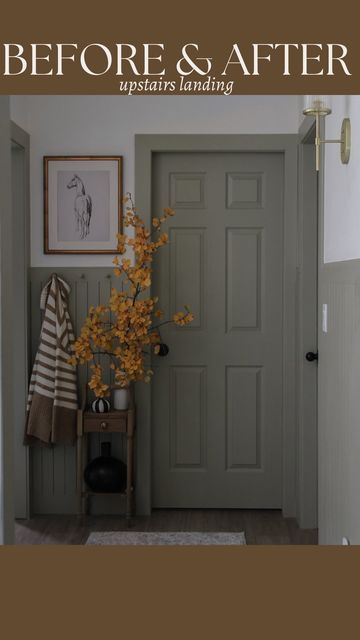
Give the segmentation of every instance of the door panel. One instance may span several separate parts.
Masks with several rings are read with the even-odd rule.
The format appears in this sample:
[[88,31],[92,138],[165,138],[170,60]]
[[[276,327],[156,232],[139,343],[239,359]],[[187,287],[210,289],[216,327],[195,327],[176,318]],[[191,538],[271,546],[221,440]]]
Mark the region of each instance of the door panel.
[[180,367],[171,367],[170,374],[171,378],[170,397],[170,409],[171,413],[170,424],[171,469],[204,468],[205,464],[205,411],[206,371],[204,367]]
[[260,329],[261,299],[261,229],[231,229],[227,229],[226,262],[227,321],[227,332],[239,329]]
[[174,249],[171,253],[170,276],[170,309],[172,314],[184,306],[184,302],[190,306],[194,314],[194,320],[190,326],[191,329],[200,328],[205,320],[204,313],[203,297],[204,289],[204,247],[205,229],[179,228],[173,228],[170,232],[169,237],[171,245]]
[[155,155],[153,166],[153,213],[158,216],[164,206],[172,206],[177,214],[167,222],[170,243],[158,255],[154,264],[153,291],[168,316],[188,303],[196,317],[189,327],[164,326],[161,331],[162,339],[171,348],[167,357],[153,357],[154,378],[152,383],[153,465],[153,507],[281,508],[282,445],[283,187],[283,155],[275,153],[164,153]]
[[226,415],[227,469],[239,469],[239,468],[260,466],[260,459],[261,425],[259,420],[261,413],[261,368],[255,367],[232,366],[226,368]]

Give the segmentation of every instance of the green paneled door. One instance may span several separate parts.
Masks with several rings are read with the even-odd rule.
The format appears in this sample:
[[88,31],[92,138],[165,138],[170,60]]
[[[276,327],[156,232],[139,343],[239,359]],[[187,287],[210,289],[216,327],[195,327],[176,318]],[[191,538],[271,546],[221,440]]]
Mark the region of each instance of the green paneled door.
[[152,385],[153,471],[153,507],[236,508],[280,508],[282,504],[282,404],[283,346],[283,208],[284,178],[283,153],[213,153],[155,153],[153,168],[153,216],[170,204],[177,214],[166,224],[171,243],[158,254],[154,270],[154,294],[159,296],[166,314],[172,314],[184,304],[190,304],[196,318],[189,328],[165,327],[161,336],[171,349],[168,357],[154,357],[153,365],[155,374]]

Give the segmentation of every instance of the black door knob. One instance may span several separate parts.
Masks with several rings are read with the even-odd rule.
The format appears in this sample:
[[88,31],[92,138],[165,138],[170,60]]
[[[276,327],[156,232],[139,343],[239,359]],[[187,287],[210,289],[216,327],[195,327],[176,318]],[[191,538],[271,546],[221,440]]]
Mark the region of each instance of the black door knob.
[[164,343],[159,343],[159,349],[157,355],[164,357],[165,356],[169,353],[169,346]]
[[307,352],[305,357],[307,361],[311,362],[316,360],[317,362],[318,358],[318,352]]

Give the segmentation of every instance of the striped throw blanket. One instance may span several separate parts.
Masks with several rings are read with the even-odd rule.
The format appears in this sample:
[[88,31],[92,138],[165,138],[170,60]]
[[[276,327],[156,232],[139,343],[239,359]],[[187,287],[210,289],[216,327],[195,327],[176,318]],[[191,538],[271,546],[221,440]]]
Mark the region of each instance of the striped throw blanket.
[[78,404],[77,399],[77,384],[76,369],[67,363],[70,353],[70,347],[74,340],[73,330],[67,304],[70,286],[54,273],[41,292],[40,307],[45,310],[41,331],[39,345],[30,381],[27,410],[27,416],[25,434],[25,444],[43,443],[48,445],[55,444],[73,444],[76,436],[76,420]]

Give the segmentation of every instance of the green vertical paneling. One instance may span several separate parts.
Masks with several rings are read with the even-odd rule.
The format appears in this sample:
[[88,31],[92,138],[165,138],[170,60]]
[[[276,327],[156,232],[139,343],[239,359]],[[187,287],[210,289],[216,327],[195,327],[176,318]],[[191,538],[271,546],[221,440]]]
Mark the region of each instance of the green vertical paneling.
[[[34,360],[37,348],[42,320],[39,305],[40,292],[42,287],[53,272],[65,278],[71,287],[69,307],[75,334],[78,335],[85,319],[90,305],[105,304],[109,298],[111,287],[118,283],[113,282],[113,276],[111,267],[107,268],[31,268],[31,332],[32,360]],[[52,449],[42,448],[32,448],[31,505],[33,514],[60,513],[77,513],[76,485],[75,447],[56,446]],[[93,502],[91,510],[95,513],[122,513],[118,500],[113,497],[102,497]],[[112,444],[113,454],[123,458],[125,452],[121,440],[121,436],[112,436]],[[88,375],[85,365],[79,369],[79,397],[86,382]],[[100,452],[100,436],[96,435],[92,438],[91,449],[91,456],[97,456]],[[108,361],[104,359],[102,364],[107,365]],[[105,378],[110,379],[108,373]],[[109,435],[102,438],[109,439]]]

